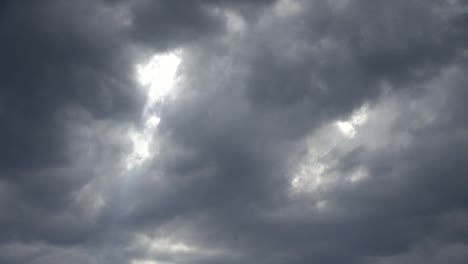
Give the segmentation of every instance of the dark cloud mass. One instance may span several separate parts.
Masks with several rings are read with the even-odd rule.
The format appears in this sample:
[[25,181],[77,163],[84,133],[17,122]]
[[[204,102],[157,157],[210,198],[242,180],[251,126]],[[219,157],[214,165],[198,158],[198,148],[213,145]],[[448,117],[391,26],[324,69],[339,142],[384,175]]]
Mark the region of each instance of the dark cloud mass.
[[250,1],[218,0],[121,0],[47,1],[0,0],[0,263],[13,264],[79,263],[84,264],[284,263],[357,264],[462,264],[468,261],[468,2],[460,0],[335,0],[272,0]]

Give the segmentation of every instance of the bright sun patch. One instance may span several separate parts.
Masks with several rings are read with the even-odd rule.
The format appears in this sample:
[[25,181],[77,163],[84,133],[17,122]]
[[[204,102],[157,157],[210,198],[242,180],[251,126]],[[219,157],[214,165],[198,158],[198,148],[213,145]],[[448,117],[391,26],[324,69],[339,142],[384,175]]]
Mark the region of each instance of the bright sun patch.
[[134,238],[131,244],[125,249],[129,252],[137,251],[146,253],[146,256],[140,259],[136,259],[131,262],[133,264],[149,264],[172,263],[176,262],[166,262],[168,258],[174,259],[201,258],[207,258],[227,253],[214,248],[208,248],[195,245],[183,240],[183,239],[172,236],[153,236],[146,234],[137,234]]
[[137,65],[137,77],[141,84],[149,90],[147,92],[149,101],[148,104],[152,104],[156,101],[160,100],[161,101],[168,97],[173,87],[176,80],[177,71],[181,61],[179,51],[160,55],[156,55],[146,64]]
[[147,63],[136,65],[137,78],[140,83],[146,90],[148,100],[144,108],[143,117],[144,122],[142,128],[137,129],[133,129],[129,132],[128,136],[132,143],[133,147],[132,151],[127,157],[125,164],[128,170],[140,165],[152,157],[153,141],[154,134],[161,120],[157,112],[153,111],[154,106],[161,105],[169,97],[173,97],[171,93],[177,82],[177,73],[181,60],[181,51],[177,51],[169,53],[154,55]]
[[356,128],[361,125],[362,125],[367,121],[368,117],[368,107],[369,106],[365,105],[363,106],[353,113],[349,119],[345,121],[338,121],[337,120],[336,125],[338,128],[342,133],[344,135],[349,138],[353,138],[356,134]]
[[[352,145],[359,128],[367,122],[369,117],[369,105],[364,105],[353,112],[347,120],[334,122],[327,126],[325,126],[309,137],[305,144],[307,145],[306,154],[299,159],[299,161],[295,160],[290,184],[294,192],[314,192],[322,188],[326,188],[335,184],[341,180],[341,175],[328,170],[336,164],[337,160],[332,158],[330,154],[335,151],[342,150]],[[368,177],[367,172],[365,168],[358,168],[349,175],[345,180],[355,184]]]

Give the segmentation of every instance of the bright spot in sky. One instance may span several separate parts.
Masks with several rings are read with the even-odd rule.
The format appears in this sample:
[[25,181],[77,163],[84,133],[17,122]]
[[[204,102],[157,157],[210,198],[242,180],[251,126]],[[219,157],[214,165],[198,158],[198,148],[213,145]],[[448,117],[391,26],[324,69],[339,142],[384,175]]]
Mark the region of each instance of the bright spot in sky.
[[154,135],[161,120],[157,113],[151,110],[154,106],[163,104],[165,100],[171,95],[171,92],[176,84],[178,68],[181,62],[180,51],[161,54],[156,54],[150,59],[148,63],[142,64],[136,66],[137,78],[140,83],[146,90],[148,99],[144,108],[143,119],[144,120],[143,127],[139,129],[133,129],[129,132],[128,136],[133,145],[133,151],[127,156],[126,163],[126,168],[129,170],[140,165],[153,156],[152,147]]
[[353,138],[356,134],[356,128],[361,125],[362,125],[367,121],[368,115],[368,107],[369,106],[365,105],[353,113],[349,119],[345,121],[338,121],[337,120],[336,125],[338,128],[342,133],[344,135],[349,138]]
[[151,141],[151,137],[150,133],[147,133],[149,129],[146,126],[143,132],[132,130],[128,135],[133,145],[133,150],[131,154],[127,158],[126,165],[127,169],[131,169],[147,160],[151,156],[150,147]]
[[354,127],[352,123],[350,122],[344,121],[346,122],[340,121],[339,120],[336,124],[341,132],[345,135],[351,138],[355,136],[356,132]]
[[136,250],[139,251],[143,251],[147,253],[149,258],[136,259],[131,262],[134,264],[149,264],[172,263],[174,262],[166,262],[167,258],[168,257],[172,258],[192,256],[203,257],[212,256],[218,252],[216,252],[211,250],[189,245],[184,241],[170,237],[155,237],[145,234],[139,234],[134,237],[133,242],[128,246],[127,250],[132,251]]
[[176,253],[183,252],[188,252],[195,251],[195,249],[181,242],[170,242],[172,241],[161,239],[163,240],[155,240],[151,242],[151,248],[155,250],[166,252],[172,252]]
[[[354,138],[358,132],[358,128],[366,123],[369,117],[369,105],[364,105],[352,113],[348,120],[335,122],[323,127],[311,136],[305,143],[308,147],[305,155],[301,154],[301,158],[299,161],[293,160],[294,164],[292,174],[291,185],[293,192],[301,192],[308,191],[313,192],[322,188],[326,188],[338,182],[344,176],[328,168],[332,168],[337,161],[330,154],[334,151],[345,149],[351,145],[349,139]],[[345,176],[346,180],[352,183],[357,183],[369,176],[365,168],[359,168],[350,175]]]
[[182,241],[178,241],[170,237],[165,237],[159,238],[151,237],[147,235],[140,234],[135,237],[135,242],[134,240],[132,248],[146,248],[150,251],[162,252],[171,253],[184,253],[195,251],[197,249],[187,244]]
[[167,54],[155,55],[147,64],[137,65],[137,69],[138,79],[143,86],[148,88],[148,93],[149,104],[151,104],[158,100],[161,101],[165,99],[170,93],[176,80],[177,71],[181,61],[180,55],[177,54],[181,52],[175,51]]
[[146,121],[145,125],[150,128],[155,128],[159,125],[160,121],[160,118],[156,116],[153,116],[149,117]]
[[326,165],[322,164],[318,162],[313,162],[310,164],[301,164],[298,169],[291,183],[293,189],[298,190],[302,190],[303,188],[307,188],[311,190],[316,190],[323,182],[323,177],[322,179],[323,173],[327,170]]

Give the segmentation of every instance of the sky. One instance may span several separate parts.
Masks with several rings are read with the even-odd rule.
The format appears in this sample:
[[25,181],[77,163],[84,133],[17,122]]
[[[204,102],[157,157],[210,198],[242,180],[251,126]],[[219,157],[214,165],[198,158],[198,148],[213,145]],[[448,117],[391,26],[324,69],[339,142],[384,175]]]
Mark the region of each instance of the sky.
[[468,247],[468,0],[167,0],[0,0],[0,263],[9,264],[337,264],[467,264]]

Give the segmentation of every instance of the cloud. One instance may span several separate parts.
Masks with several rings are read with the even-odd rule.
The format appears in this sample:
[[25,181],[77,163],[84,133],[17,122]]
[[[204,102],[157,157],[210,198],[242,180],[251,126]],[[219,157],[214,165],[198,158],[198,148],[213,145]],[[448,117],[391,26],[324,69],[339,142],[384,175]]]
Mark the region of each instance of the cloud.
[[[0,50],[0,117],[4,128],[0,132],[0,205],[7,213],[0,215],[0,261],[7,263],[182,263],[367,263],[371,264],[427,262],[432,263],[461,263],[465,257],[467,201],[466,196],[467,118],[465,9],[463,1],[324,1],[279,0],[275,1],[200,1],[90,0],[75,2],[52,0],[43,2],[5,1],[0,4],[0,33],[4,40]],[[138,67],[151,60],[152,55],[171,54],[179,63],[170,77],[171,95],[163,100],[152,98],[138,78]],[[129,167],[126,163],[139,148],[145,149],[144,158]],[[165,78],[159,70],[152,79]],[[151,117],[158,122],[147,125]]]

